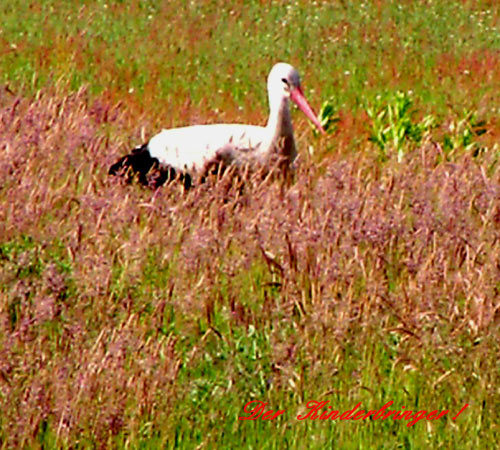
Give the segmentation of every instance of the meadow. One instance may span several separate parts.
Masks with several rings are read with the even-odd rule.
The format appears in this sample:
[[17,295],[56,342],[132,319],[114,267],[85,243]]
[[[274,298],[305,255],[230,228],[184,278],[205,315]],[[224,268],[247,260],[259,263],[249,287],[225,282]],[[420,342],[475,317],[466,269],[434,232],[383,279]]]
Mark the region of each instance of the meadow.
[[[406,448],[497,448],[500,435],[500,146],[500,6],[494,1],[254,1],[38,1],[13,0],[0,3],[0,448]],[[293,182],[259,177],[213,179],[188,191],[174,182],[155,191],[106,175],[110,163],[164,127],[217,122],[265,123],[268,114],[265,82],[269,69],[278,61],[291,62],[301,73],[305,95],[330,125],[327,136],[317,136],[302,115],[293,111],[299,155]],[[410,427],[407,420],[298,420],[310,401],[329,401],[334,410],[376,410],[393,400],[392,410],[450,411],[438,420],[422,420]],[[273,420],[239,420],[251,400],[267,401],[266,409],[285,411]]]

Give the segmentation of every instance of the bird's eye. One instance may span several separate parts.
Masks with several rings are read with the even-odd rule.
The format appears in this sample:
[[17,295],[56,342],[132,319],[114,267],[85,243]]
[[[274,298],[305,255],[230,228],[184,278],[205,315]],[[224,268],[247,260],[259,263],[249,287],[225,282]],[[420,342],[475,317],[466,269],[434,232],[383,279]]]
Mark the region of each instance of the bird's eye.
[[285,83],[287,86],[288,84],[288,80],[286,78],[282,78],[281,81]]

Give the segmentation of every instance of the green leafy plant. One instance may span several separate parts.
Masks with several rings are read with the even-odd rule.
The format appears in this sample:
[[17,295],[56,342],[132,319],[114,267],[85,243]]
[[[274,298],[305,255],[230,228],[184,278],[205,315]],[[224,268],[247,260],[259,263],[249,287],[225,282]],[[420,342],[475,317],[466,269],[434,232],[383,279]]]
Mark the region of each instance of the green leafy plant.
[[433,116],[429,115],[425,117],[419,122],[412,121],[412,117],[415,111],[412,108],[413,102],[409,94],[400,90],[390,96],[378,97],[376,102],[365,109],[371,120],[371,134],[369,140],[375,143],[381,151],[384,158],[387,158],[387,152],[392,150],[397,152],[398,163],[402,161],[405,149],[408,143],[420,143],[424,135],[435,126],[435,120]]
[[[334,106],[332,100],[326,100],[322,105],[319,112],[318,117],[323,128],[329,134],[333,133],[336,129],[336,125],[340,119],[338,115],[336,115]],[[314,136],[319,136],[318,130],[311,124]]]
[[463,149],[469,151],[473,151],[475,156],[480,152],[480,146],[476,139],[479,136],[486,133],[485,122],[484,120],[478,120],[476,112],[465,110],[462,118],[456,121],[452,121],[448,127],[448,132],[444,135],[442,147],[446,154],[450,155],[457,149]]

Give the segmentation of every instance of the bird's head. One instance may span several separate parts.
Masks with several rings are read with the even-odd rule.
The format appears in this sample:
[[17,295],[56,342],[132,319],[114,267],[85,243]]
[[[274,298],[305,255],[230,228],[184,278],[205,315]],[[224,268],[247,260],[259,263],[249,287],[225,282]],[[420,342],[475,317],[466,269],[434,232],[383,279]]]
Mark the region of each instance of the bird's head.
[[304,96],[301,86],[299,74],[295,68],[289,64],[281,62],[274,65],[269,74],[267,82],[270,102],[281,102],[283,98],[290,98],[304,113],[316,126],[323,134],[326,134],[319,120]]

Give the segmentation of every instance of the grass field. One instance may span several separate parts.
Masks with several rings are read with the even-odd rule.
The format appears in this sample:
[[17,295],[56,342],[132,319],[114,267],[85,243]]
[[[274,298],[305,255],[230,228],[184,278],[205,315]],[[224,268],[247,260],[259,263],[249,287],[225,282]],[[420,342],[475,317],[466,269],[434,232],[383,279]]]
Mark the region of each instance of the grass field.
[[[11,1],[0,4],[0,442],[2,448],[172,447],[191,448],[497,448],[500,435],[500,146],[500,7],[496,1],[344,1],[284,2],[160,1]],[[317,110],[330,111],[335,122],[327,136],[316,137],[303,115],[293,113],[299,156],[294,183],[250,177],[242,190],[235,177],[212,181],[186,192],[175,183],[154,191],[106,176],[110,162],[162,128],[195,123],[234,122],[264,124],[267,117],[266,76],[273,63],[283,59],[300,70],[306,95]],[[376,410],[393,400],[390,410],[449,411],[444,417],[408,425],[409,420],[301,420],[310,401],[330,401],[321,411]],[[273,420],[238,420],[251,400],[267,401],[266,409],[285,411]]]

